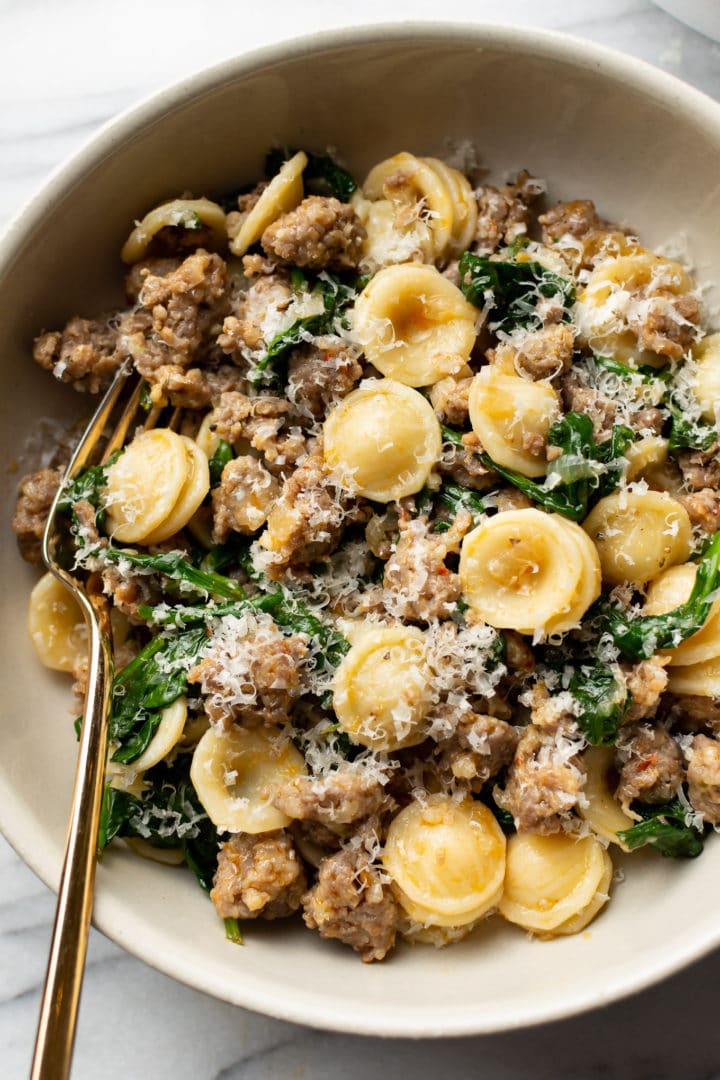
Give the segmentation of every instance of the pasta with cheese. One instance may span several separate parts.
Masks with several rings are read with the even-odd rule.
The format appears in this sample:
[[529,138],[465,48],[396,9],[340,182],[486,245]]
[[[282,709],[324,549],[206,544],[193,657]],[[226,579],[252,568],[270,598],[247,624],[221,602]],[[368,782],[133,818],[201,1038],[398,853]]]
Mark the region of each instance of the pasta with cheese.
[[[651,251],[584,200],[541,205],[546,184],[523,172],[497,188],[459,162],[403,150],[367,167],[360,185],[329,153],[274,149],[263,179],[232,194],[187,192],[139,213],[122,250],[130,306],[39,335],[33,356],[60,380],[97,393],[126,360],[141,374],[141,410],[120,451],[90,465],[63,488],[58,504],[64,559],[112,613],[114,666],[101,846],[124,843],[134,854],[193,870],[234,939],[242,922],[301,914],[306,927],[355,949],[367,962],[381,960],[400,942],[446,946],[502,921],[544,938],[580,933],[612,900],[613,858],[648,844],[665,855],[695,857],[720,817],[720,459],[717,420],[718,338],[701,324],[698,286],[683,266]],[[27,627],[41,663],[73,676],[77,712],[82,710],[87,670],[83,616],[57,579],[45,574],[31,592]],[[22,481],[14,524],[24,557],[38,563],[44,519],[58,487],[62,447],[50,464]]]

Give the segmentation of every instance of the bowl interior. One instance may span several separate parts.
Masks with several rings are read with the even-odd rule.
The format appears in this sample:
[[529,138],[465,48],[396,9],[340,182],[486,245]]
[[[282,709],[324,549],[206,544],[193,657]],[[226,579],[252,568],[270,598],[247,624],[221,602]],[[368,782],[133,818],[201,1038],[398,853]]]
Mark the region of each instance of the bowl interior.
[[[42,328],[54,328],[74,313],[93,314],[122,301],[122,275],[117,253],[133,221],[160,199],[186,190],[213,195],[261,176],[264,153],[274,143],[337,151],[357,176],[384,156],[404,149],[443,156],[472,145],[490,180],[500,181],[524,167],[547,180],[551,199],[591,197],[606,217],[634,225],[647,244],[684,244],[702,282],[720,281],[719,109],[693,91],[633,61],[559,36],[480,28],[440,29],[420,27],[333,36],[304,43],[233,61],[178,86],[112,125],[53,180],[11,229],[0,256],[2,372],[5,419],[2,426],[4,539],[1,547],[4,617],[0,631],[7,672],[0,735],[0,820],[11,842],[47,882],[58,878],[75,752],[68,680],[39,669],[25,631],[27,596],[35,574],[21,563],[8,531],[17,477],[34,465],[50,419],[91,411],[91,401],[53,383],[30,359],[31,338]],[[421,1035],[487,1032],[566,1015],[635,990],[713,946],[720,935],[710,898],[720,879],[720,847],[711,843],[701,860],[681,864],[642,854],[633,858],[605,913],[583,935],[544,944],[492,919],[460,946],[441,952],[425,947],[401,947],[388,963],[366,967],[349,951],[305,931],[299,924],[248,925],[243,951],[226,942],[213,909],[189,875],[111,849],[99,870],[96,921],[110,936],[157,967],[218,997],[281,1017],[328,1028],[378,1034]]]

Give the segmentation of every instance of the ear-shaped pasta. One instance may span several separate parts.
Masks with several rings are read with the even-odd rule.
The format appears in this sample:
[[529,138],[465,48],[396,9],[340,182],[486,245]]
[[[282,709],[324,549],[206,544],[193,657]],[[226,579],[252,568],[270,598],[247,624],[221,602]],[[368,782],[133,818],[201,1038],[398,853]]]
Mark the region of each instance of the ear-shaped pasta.
[[422,488],[441,453],[442,441],[439,424],[430,404],[419,392],[391,379],[367,381],[349,395],[329,413],[324,426],[324,459],[347,487],[361,495],[380,502],[390,502],[418,492]]
[[209,474],[207,458],[193,441],[168,429],[156,429],[139,434],[128,446],[117,461],[107,471],[107,484],[102,501],[107,512],[106,527],[108,533],[121,542],[136,542],[155,543],[172,535],[185,525],[195,512],[209,490]]
[[459,802],[444,794],[435,794],[422,803],[414,802],[403,809],[390,824],[382,858],[383,865],[392,878],[393,890],[401,906],[416,923],[457,927],[473,922],[497,906],[503,889],[506,843],[504,835],[492,813],[483,803],[469,799]]
[[250,246],[258,241],[267,227],[282,215],[294,209],[303,200],[303,185],[302,174],[308,160],[304,152],[300,151],[284,163],[276,175],[262,192],[254,206],[241,220],[238,228],[230,236],[229,248],[232,254],[239,257],[245,254]]
[[469,359],[476,337],[477,310],[465,300],[460,290],[443,276],[433,265],[404,264],[383,268],[371,280],[357,299],[354,310],[354,329],[369,361],[384,375],[412,387],[430,385],[449,375],[457,374]]
[[668,461],[669,441],[661,436],[648,436],[630,444],[623,453],[628,463],[626,471],[626,481],[633,481],[642,477],[652,481],[654,471],[663,466]]
[[614,867],[610,856],[607,851],[603,851],[604,870],[593,898],[587,906],[576,914],[556,927],[552,932],[553,936],[561,935],[565,936],[577,933],[585,928],[592,921],[609,899],[610,889],[613,881]]
[[187,451],[181,437],[167,429],[156,429],[140,434],[130,443],[120,457],[107,471],[107,484],[103,499],[104,506],[107,512],[106,527],[109,534],[123,542],[140,542],[153,531],[168,517],[179,497],[187,477]]
[[556,391],[545,381],[532,382],[517,376],[502,374],[491,366],[482,369],[475,377],[470,387],[469,406],[471,424],[488,454],[500,465],[530,477],[544,476],[547,466],[545,447],[550,426],[560,416],[560,403]]
[[210,488],[209,466],[207,457],[197,444],[188,437],[180,436],[185,446],[187,456],[186,467],[186,479],[176,502],[167,518],[150,534],[144,538],[144,544],[156,544],[174,535],[186,526],[199,508]]
[[431,232],[433,249],[433,261],[442,258],[449,243],[454,221],[453,200],[443,177],[426,162],[407,152],[401,152],[381,162],[370,171],[362,186],[364,196],[371,200],[388,199],[409,213],[426,214]]
[[668,681],[667,688],[670,693],[681,695],[689,695],[712,698],[720,698],[720,657],[717,656],[702,662],[685,666],[670,666],[668,670]]
[[[687,601],[694,585],[697,571],[697,564],[688,563],[671,567],[653,582],[648,589],[643,613],[648,615],[663,614],[678,607]],[[720,657],[720,597],[713,604],[709,615],[701,629],[680,643],[677,647],[668,651],[671,657],[670,667],[693,665]]]
[[[589,836],[579,839],[567,834],[541,835],[519,833],[508,838],[505,886],[499,905],[500,914],[508,920],[532,931],[546,934],[574,932],[588,923],[580,917],[591,910],[590,918],[594,916],[604,900],[598,905],[598,895],[608,880],[609,857],[598,840]],[[579,920],[574,926],[569,920]]]
[[599,354],[610,354],[621,361],[659,365],[667,363],[669,359],[639,347],[637,333],[630,327],[639,303],[652,303],[651,290],[661,289],[664,295],[680,295],[693,290],[693,284],[682,265],[638,247],[635,251],[602,261],[591,273],[585,287],[579,295],[575,310],[575,320],[578,327],[580,342]]
[[617,492],[600,500],[585,520],[583,527],[594,543],[598,551],[604,581],[612,585],[628,582],[647,582],[653,580],[666,568],[687,559],[691,551],[692,530],[687,510],[666,492],[648,491],[643,493],[635,492]]
[[220,247],[224,247],[226,242],[226,216],[221,206],[205,198],[198,199],[175,199],[162,204],[151,210],[133,230],[121,250],[121,259],[127,264],[134,264],[144,257],[153,238],[161,229],[168,227],[182,227],[188,229],[197,229],[204,225],[210,227],[214,239]]
[[497,628],[514,629],[522,633],[552,633],[566,630],[578,624],[584,613],[600,593],[600,569],[597,554],[592,545],[580,537],[580,529],[559,516],[531,508],[504,512],[482,523],[464,538],[461,550],[459,573],[464,595],[469,605],[484,621]]
[[400,263],[433,261],[434,253],[429,223],[416,215],[399,215],[397,205],[387,199],[372,201],[365,198],[359,190],[351,197],[351,203],[366,232],[366,236],[363,242],[361,266],[365,271],[374,272],[383,267]]
[[695,395],[700,405],[703,418],[710,423],[716,422],[720,408],[720,332],[704,337],[693,349],[693,356],[697,363],[693,387]]
[[87,652],[87,639],[85,622],[82,610],[70,591],[49,572],[41,577],[31,592],[28,613],[28,630],[39,659],[47,667],[57,671],[71,672]]
[[216,429],[217,423],[214,410],[210,410],[204,417],[194,438],[195,442],[209,460],[212,458],[218,447],[221,437]]
[[394,750],[420,743],[426,736],[424,719],[430,704],[430,672],[427,664],[425,637],[419,629],[405,626],[368,626],[366,630],[356,635],[350,649],[339,665],[333,681],[333,706],[341,729],[355,742],[376,750]]
[[194,751],[190,773],[198,798],[213,824],[220,830],[255,834],[286,827],[292,819],[271,804],[278,787],[306,770],[304,759],[297,749],[277,732],[271,733],[263,729],[251,730],[235,727],[227,731],[211,728],[203,735]]
[[451,196],[453,208],[453,220],[447,250],[448,258],[457,257],[470,247],[475,234],[478,216],[478,207],[471,184],[461,172],[449,166],[440,159],[431,156],[420,159],[427,165],[443,180]]
[[184,695],[162,710],[160,723],[152,739],[144,751],[136,760],[131,763],[130,768],[137,773],[142,773],[156,765],[166,757],[183,736],[187,715],[187,701]]
[[582,760],[586,773],[586,781],[583,790],[585,802],[578,805],[578,813],[586,821],[597,836],[617,845],[624,851],[629,850],[618,837],[618,833],[633,826],[636,822],[625,814],[619,802],[615,799],[609,779],[613,763],[614,753],[612,747],[590,746],[582,753]]

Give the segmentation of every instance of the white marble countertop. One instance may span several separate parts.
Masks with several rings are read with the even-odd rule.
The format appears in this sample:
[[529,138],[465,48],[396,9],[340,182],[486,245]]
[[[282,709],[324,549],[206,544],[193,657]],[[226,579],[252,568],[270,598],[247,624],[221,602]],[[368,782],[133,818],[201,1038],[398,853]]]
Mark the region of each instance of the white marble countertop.
[[[93,931],[73,1071],[76,1080],[276,1080],[353,1080],[380,1073],[386,1078],[482,1076],[486,1080],[605,1078],[709,1080],[720,1075],[717,1017],[720,1007],[720,955],[711,956],[670,980],[630,1000],[572,1020],[519,1033],[472,1039],[412,1043],[327,1034],[260,1017],[211,999],[161,976]],[[163,84],[218,59],[274,40],[323,27],[412,18],[474,19],[556,28],[625,50],[681,77],[720,99],[720,47],[643,0],[510,0],[500,5],[481,0],[455,0],[443,11],[434,0],[292,0],[265,0],[255,8],[236,0],[121,0],[0,0],[0,226],[11,216],[49,171],[90,135],[99,124]],[[0,838],[0,1076],[12,1080],[27,1075],[55,899]]]

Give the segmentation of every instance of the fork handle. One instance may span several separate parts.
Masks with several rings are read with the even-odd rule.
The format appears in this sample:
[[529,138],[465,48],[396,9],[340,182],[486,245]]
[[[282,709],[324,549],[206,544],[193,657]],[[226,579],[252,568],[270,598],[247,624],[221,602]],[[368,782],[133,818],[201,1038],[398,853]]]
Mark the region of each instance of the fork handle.
[[87,690],[64,858],[31,1072],[31,1080],[65,1080],[70,1072],[78,1008],[83,977],[92,907],[99,821],[102,802],[107,741],[107,719],[109,708],[112,671],[112,659],[109,635],[98,626],[97,615],[84,595],[81,600],[90,634],[90,660]]

